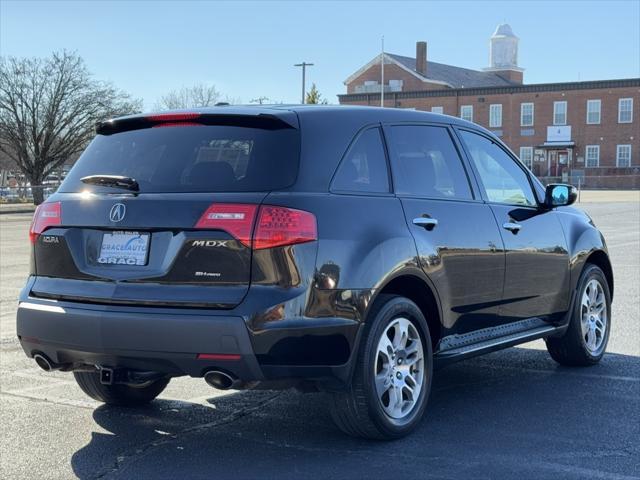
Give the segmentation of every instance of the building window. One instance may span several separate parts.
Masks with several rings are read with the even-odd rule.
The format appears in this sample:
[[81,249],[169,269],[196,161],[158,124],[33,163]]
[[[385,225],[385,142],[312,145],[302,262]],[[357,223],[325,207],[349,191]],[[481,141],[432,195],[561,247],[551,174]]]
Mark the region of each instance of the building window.
[[460,116],[463,120],[467,120],[468,121],[473,122],[473,106],[471,105],[462,105],[460,109]]
[[633,119],[633,98],[619,98],[618,113],[618,123],[632,123]]
[[532,168],[533,152],[533,147],[529,146],[527,147],[520,147],[520,153],[519,157],[522,162],[530,169]]
[[534,103],[521,103],[521,126],[534,126]]
[[616,164],[617,167],[631,167],[631,145],[627,144],[628,145],[617,145]]
[[552,105],[554,105],[553,112],[553,125],[566,125],[567,121],[567,101],[557,101]]
[[403,84],[403,80],[395,80],[391,79],[393,80],[389,80],[389,90],[392,92],[401,92],[402,90]]
[[502,104],[490,104],[489,126],[492,128],[498,128],[502,126]]
[[443,107],[441,106],[435,106],[430,108],[432,113],[443,114],[444,112]]
[[587,145],[585,151],[585,167],[599,167],[600,145]]
[[601,124],[601,100],[597,99],[598,100],[587,100],[587,109],[586,124]]

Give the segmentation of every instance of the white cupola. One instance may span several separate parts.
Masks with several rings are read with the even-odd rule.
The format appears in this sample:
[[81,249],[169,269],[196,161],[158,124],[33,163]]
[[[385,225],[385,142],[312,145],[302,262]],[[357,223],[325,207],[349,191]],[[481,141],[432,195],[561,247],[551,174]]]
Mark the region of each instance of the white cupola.
[[490,40],[490,69],[518,69],[518,46],[519,38],[515,36],[509,24],[500,24],[497,27]]

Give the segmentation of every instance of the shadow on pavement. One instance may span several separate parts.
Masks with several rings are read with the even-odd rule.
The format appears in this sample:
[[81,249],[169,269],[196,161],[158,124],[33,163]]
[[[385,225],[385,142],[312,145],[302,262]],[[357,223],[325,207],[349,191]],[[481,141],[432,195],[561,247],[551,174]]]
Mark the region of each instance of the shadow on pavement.
[[436,373],[426,419],[412,436],[390,443],[359,440],[343,436],[332,424],[323,394],[300,394],[294,391],[276,392],[250,391],[209,400],[210,406],[158,399],[149,407],[128,410],[103,406],[93,412],[98,427],[90,442],[72,457],[72,468],[79,478],[235,478],[426,478],[640,478],[640,357],[607,354],[601,365],[582,369],[559,368],[544,351],[517,348],[462,362]]

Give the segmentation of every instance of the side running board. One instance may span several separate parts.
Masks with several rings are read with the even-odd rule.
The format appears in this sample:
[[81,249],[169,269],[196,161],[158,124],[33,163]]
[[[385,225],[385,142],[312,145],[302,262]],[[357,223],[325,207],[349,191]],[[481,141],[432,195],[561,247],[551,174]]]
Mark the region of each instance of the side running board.
[[435,367],[441,367],[451,363],[475,356],[499,350],[549,336],[553,334],[562,332],[567,326],[554,326],[536,318],[501,326],[484,329],[469,334],[446,337],[439,344],[440,349],[434,356]]

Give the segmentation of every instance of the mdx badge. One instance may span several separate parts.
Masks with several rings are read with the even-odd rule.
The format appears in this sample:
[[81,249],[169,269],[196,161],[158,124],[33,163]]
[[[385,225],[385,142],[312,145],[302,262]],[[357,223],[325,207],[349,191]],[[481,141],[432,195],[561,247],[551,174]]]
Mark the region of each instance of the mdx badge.
[[196,240],[192,242],[192,246],[195,247],[227,247],[228,240]]
[[117,203],[112,206],[109,214],[109,218],[111,222],[121,222],[124,218],[126,213],[126,209],[125,205],[121,203]]

